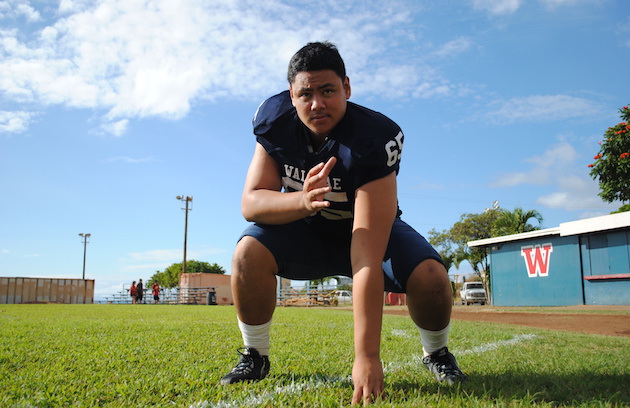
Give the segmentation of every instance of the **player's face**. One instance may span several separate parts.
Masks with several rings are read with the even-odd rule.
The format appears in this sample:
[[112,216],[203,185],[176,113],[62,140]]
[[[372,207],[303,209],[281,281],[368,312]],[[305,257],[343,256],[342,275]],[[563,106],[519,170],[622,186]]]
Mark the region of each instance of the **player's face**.
[[341,120],[345,114],[347,103],[351,93],[349,80],[347,77],[343,80],[332,70],[299,72],[290,86],[290,93],[293,104],[301,121],[306,125],[317,139],[323,140]]

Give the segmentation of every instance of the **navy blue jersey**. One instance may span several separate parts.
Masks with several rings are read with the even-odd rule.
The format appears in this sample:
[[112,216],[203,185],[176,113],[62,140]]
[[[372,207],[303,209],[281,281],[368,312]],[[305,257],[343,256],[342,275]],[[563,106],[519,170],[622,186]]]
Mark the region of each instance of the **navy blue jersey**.
[[366,183],[383,177],[393,172],[398,172],[404,137],[400,127],[386,116],[348,101],[346,113],[328,137],[316,151],[311,145],[309,130],[300,120],[292,104],[287,90],[264,101],[258,109],[253,120],[254,133],[258,141],[277,164],[282,178],[283,191],[289,192],[302,190],[304,180],[308,171],[318,163],[327,161],[330,157],[335,156],[337,161],[329,176],[328,184],[333,188],[325,197],[331,206],[303,219],[327,239],[349,241],[351,235],[355,196],[356,190]]

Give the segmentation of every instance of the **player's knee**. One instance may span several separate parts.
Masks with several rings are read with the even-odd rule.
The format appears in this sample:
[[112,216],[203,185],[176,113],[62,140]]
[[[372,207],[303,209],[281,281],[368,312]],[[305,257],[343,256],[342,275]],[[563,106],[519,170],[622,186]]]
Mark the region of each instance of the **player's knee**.
[[418,273],[426,278],[438,280],[443,280],[448,278],[447,271],[442,263],[434,259],[427,259],[418,265],[413,273],[419,272]]
[[428,259],[419,264],[414,270],[407,284],[408,290],[413,290],[415,288],[422,291],[439,292],[450,292],[451,290],[450,280],[447,271],[442,263],[433,259]]
[[245,236],[238,243],[235,249],[232,259],[232,275],[249,275],[261,273],[274,273],[277,269],[275,258],[268,249],[253,237]]

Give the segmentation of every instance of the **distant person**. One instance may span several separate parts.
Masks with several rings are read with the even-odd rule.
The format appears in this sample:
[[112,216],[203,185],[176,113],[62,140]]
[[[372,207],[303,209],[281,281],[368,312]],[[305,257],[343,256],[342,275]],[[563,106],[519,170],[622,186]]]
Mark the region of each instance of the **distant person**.
[[142,279],[139,279],[139,281],[137,285],[137,295],[138,303],[142,304],[143,302],[143,297],[144,293],[143,292],[143,284]]
[[407,294],[410,316],[421,334],[422,364],[440,381],[451,384],[467,380],[447,348],[452,304],[451,284],[441,257],[422,236],[401,219],[398,207],[396,177],[399,169],[404,137],[398,125],[384,115],[347,101],[351,94],[350,80],[346,75],[344,63],[335,46],[327,43],[308,43],[291,58],[287,75],[290,89],[268,99],[260,105],[253,120],[257,144],[245,181],[241,206],[243,216],[252,223],[242,235],[233,254],[231,283],[239,326],[245,347],[239,362],[220,382],[224,384],[261,380],[267,376],[270,366],[270,328],[276,303],[276,275],[295,280],[310,280],[339,275],[353,277],[354,347],[355,351],[352,378],[354,385],[353,403],[371,403],[384,392],[384,378],[380,352],[384,290]]
[[129,290],[130,296],[131,296],[132,304],[136,304],[137,303],[138,295],[136,283],[136,281],[133,281],[131,286]]
[[154,282],[152,286],[152,295],[153,293],[154,304],[157,304],[159,301],[160,287],[158,282]]

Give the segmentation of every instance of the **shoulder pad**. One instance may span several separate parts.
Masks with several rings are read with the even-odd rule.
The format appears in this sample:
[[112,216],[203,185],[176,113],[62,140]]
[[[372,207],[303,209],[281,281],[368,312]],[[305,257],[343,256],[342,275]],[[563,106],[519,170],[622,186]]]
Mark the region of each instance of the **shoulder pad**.
[[259,135],[265,134],[272,126],[277,119],[287,113],[294,110],[288,90],[273,96],[261,103],[256,112],[252,121],[254,134]]

